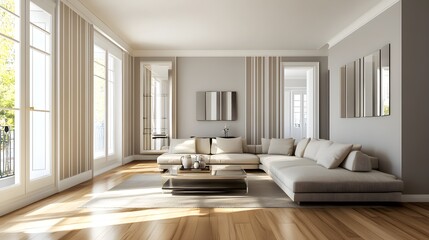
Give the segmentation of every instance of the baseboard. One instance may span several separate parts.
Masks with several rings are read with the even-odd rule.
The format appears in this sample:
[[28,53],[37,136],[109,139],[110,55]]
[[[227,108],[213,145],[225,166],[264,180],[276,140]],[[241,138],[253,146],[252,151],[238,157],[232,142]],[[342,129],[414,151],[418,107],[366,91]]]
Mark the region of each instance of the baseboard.
[[57,193],[57,189],[53,186],[48,188],[36,191],[30,194],[27,194],[24,196],[13,199],[8,202],[2,203],[0,209],[0,216],[2,216],[9,213],[33,203]]
[[123,159],[123,165],[127,164],[133,161],[134,161],[134,155],[130,155],[132,156],[128,156]]
[[160,155],[153,155],[145,154],[143,155],[136,155],[132,156],[134,157],[134,160],[151,160],[156,161],[158,156]]
[[120,166],[122,166],[122,163],[120,162],[113,162],[113,163],[102,168],[94,171],[94,177],[111,170]]
[[93,177],[92,174],[92,170],[90,170],[72,177],[59,181],[58,186],[58,191],[63,191],[69,188],[86,181],[91,179]]
[[402,197],[402,202],[429,202],[429,194],[403,194]]

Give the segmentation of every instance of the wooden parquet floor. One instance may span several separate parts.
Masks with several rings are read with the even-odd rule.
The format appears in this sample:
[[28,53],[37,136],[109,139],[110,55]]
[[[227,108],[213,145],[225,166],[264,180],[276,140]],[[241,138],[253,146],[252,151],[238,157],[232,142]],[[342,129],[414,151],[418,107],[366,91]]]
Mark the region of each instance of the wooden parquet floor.
[[407,203],[380,207],[364,206],[350,206],[318,207],[307,206],[303,208],[220,209],[198,208],[185,209],[181,208],[165,209],[111,209],[81,208],[81,206],[91,199],[95,194],[103,192],[120,183],[134,174],[151,173],[158,171],[155,161],[147,162],[133,162],[96,177],[94,179],[35,203],[0,218],[0,240],[19,239],[132,239],[243,239],[247,240],[258,239],[268,240],[273,239],[380,239],[429,239],[429,203]]

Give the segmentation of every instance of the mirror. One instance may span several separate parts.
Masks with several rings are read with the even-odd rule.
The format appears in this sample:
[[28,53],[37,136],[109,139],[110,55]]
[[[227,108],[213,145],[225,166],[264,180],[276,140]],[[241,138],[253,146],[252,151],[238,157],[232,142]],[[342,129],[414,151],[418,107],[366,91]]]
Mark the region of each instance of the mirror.
[[197,120],[223,121],[231,121],[236,120],[236,92],[224,91],[210,91],[206,92],[197,92],[196,100],[197,110]]
[[390,115],[390,44],[369,55],[348,64],[340,68],[341,88],[341,118],[365,117],[384,116]]
[[380,61],[381,59],[381,87],[380,91],[381,95],[380,97],[381,101],[381,114],[382,116],[386,116],[390,115],[390,45],[385,45],[381,50]]

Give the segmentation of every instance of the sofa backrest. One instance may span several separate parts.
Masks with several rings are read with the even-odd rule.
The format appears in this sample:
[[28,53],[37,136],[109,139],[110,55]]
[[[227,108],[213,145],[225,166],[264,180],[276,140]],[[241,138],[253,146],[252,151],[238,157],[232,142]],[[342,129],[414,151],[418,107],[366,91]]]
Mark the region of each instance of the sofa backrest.
[[203,138],[197,137],[196,139],[195,137],[196,153],[199,154],[210,154],[210,147],[211,149],[210,142],[210,138]]

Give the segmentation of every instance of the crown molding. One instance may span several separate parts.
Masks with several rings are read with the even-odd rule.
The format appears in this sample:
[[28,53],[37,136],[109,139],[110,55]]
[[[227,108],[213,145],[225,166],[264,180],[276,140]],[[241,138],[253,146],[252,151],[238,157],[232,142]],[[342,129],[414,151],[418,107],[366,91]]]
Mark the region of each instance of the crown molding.
[[351,24],[336,35],[330,40],[328,42],[329,48],[331,48],[337,44],[351,34],[369,22],[401,0],[384,0],[378,4],[371,9]]
[[180,57],[233,57],[256,56],[328,56],[328,53],[327,49],[323,49],[319,50],[138,50],[133,52],[133,57],[169,57],[173,56]]
[[59,0],[68,6],[72,9],[88,22],[94,25],[94,29],[95,29],[123,50],[129,53],[133,53],[133,50],[127,42],[125,41],[117,34],[106,24],[88,9],[79,1],[73,0]]

